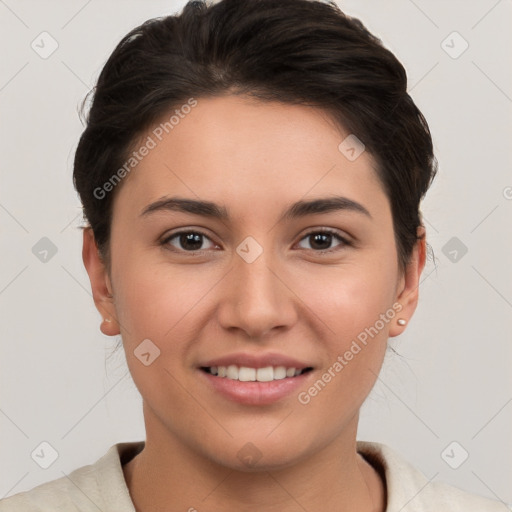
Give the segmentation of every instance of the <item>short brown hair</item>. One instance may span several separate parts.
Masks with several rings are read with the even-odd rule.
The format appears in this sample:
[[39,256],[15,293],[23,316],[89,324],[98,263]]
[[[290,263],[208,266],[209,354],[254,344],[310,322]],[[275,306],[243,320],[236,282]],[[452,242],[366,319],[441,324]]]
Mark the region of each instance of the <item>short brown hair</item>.
[[99,76],[87,118],[87,125],[79,141],[74,160],[74,183],[82,202],[85,216],[93,230],[100,252],[110,266],[109,243],[114,191],[99,199],[94,192],[123,165],[136,140],[166,113],[192,98],[220,96],[227,93],[248,95],[263,100],[322,107],[341,127],[359,138],[376,161],[378,175],[390,201],[400,270],[405,269],[417,239],[417,227],[421,225],[420,203],[438,170],[430,133],[425,119],[407,92],[407,77],[403,66],[361,22],[344,14],[335,3],[310,0],[222,0],[213,4],[189,0],[180,14],[152,19],[133,29],[122,39],[108,59]]

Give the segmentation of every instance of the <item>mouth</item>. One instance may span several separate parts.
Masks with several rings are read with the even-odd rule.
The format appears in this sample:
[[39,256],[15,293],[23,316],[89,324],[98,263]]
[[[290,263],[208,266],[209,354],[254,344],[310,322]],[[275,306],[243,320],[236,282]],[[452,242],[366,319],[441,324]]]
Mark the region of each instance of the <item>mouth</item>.
[[224,355],[208,360],[201,361],[196,368],[198,373],[203,378],[199,379],[214,396],[229,401],[252,406],[256,405],[261,406],[279,403],[283,400],[289,400],[313,379],[315,372],[315,366],[311,365],[310,361],[297,359],[286,354],[274,352],[239,352]]
[[232,364],[227,366],[205,366],[199,368],[204,372],[215,377],[236,381],[245,382],[269,382],[293,378],[312,371],[313,367],[307,367],[301,368],[281,366],[270,366],[255,368],[256,367],[240,366]]
[[197,369],[206,388],[216,396],[224,400],[250,406],[266,406],[279,403],[283,400],[289,400],[298,394],[303,387],[307,386],[315,372],[315,367],[309,365],[305,362],[288,356],[284,354],[274,353],[257,354],[248,352],[227,355],[206,361],[201,362]]

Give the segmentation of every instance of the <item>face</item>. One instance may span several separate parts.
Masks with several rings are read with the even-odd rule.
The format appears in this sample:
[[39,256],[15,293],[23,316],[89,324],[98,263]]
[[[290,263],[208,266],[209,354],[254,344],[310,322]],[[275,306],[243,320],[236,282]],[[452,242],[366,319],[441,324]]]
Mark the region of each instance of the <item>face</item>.
[[389,339],[405,329],[397,325],[397,318],[410,319],[416,306],[418,279],[424,264],[424,248],[420,243],[405,274],[399,272],[390,205],[377,176],[371,155],[364,151],[357,159],[338,148],[346,136],[318,109],[228,96],[198,101],[160,141],[152,129],[141,140],[151,137],[156,144],[122,182],[114,200],[111,237],[111,275],[107,274],[98,257],[91,235],[84,235],[84,260],[90,276],[96,303],[115,320],[102,332],[122,335],[129,368],[143,399],[147,439],[235,468],[246,468],[258,460],[258,467],[283,467],[355,438],[359,408],[375,383]]

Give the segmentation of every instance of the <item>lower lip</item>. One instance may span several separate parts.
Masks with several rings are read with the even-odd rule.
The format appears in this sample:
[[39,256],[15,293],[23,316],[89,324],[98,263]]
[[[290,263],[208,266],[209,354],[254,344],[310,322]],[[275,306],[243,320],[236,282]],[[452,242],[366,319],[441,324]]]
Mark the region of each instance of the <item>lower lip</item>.
[[229,379],[224,377],[217,377],[202,370],[198,370],[199,372],[216,391],[231,400],[239,403],[253,405],[266,405],[274,403],[298,391],[305,383],[312,373],[311,370],[303,374],[293,377],[265,382],[261,382],[253,381],[247,382]]

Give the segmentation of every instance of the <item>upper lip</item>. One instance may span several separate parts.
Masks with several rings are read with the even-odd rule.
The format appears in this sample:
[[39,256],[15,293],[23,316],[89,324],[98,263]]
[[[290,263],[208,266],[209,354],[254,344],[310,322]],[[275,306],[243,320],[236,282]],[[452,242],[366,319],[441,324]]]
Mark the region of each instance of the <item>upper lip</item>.
[[226,366],[235,365],[239,367],[260,368],[271,366],[275,367],[282,366],[289,368],[303,369],[312,367],[312,365],[298,360],[282,354],[274,353],[257,354],[245,353],[234,353],[206,361],[200,364],[199,367]]

